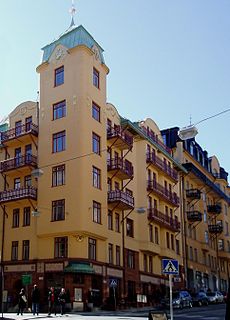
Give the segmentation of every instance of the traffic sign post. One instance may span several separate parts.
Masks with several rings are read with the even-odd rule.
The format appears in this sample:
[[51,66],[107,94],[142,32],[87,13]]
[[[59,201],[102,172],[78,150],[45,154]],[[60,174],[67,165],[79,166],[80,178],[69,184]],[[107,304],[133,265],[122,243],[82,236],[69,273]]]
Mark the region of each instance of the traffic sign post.
[[168,274],[169,276],[169,280],[170,298],[170,316],[171,320],[173,320],[173,312],[172,295],[172,276],[174,275],[178,275],[179,273],[179,265],[177,260],[169,259],[163,259],[162,262],[162,270],[163,274]]
[[110,284],[109,284],[112,289],[113,287],[113,291],[114,303],[114,307],[116,311],[116,294],[117,280],[115,279],[111,279],[110,282]]

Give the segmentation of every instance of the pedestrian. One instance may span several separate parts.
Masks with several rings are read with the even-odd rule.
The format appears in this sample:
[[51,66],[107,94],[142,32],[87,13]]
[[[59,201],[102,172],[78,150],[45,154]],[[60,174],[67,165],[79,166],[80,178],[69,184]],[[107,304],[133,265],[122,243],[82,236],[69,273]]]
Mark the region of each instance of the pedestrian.
[[22,316],[23,314],[25,307],[26,309],[27,299],[24,288],[22,288],[19,294],[18,299],[18,310],[17,315],[19,315],[19,312]]
[[57,295],[55,290],[54,287],[51,287],[48,293],[48,315],[52,315],[51,314],[53,311],[56,316],[57,308]]
[[39,311],[40,297],[40,292],[36,284],[35,284],[33,288],[31,296],[32,304],[32,311],[34,316],[36,312],[37,315],[39,315]]
[[60,293],[59,294],[58,299],[60,304],[61,310],[61,315],[65,314],[65,310],[66,298],[66,293],[64,288],[62,288]]

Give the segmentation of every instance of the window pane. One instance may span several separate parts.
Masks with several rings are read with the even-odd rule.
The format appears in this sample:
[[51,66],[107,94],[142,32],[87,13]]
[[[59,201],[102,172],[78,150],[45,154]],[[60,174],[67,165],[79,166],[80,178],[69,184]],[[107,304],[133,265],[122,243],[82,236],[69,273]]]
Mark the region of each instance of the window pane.
[[55,86],[58,86],[64,83],[64,66],[61,67],[56,69],[55,72]]

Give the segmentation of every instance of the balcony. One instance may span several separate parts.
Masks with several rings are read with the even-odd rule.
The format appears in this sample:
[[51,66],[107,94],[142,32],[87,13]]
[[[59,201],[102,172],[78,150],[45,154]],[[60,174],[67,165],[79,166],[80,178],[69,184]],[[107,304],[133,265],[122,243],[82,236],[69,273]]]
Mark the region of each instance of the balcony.
[[221,205],[219,204],[215,204],[213,205],[208,205],[207,208],[207,212],[210,213],[216,214],[220,214],[222,209],[221,210]]
[[5,160],[0,162],[0,173],[5,172],[23,167],[27,166],[36,167],[37,165],[37,157],[33,155],[27,154],[29,155],[25,155],[9,159]]
[[133,176],[133,172],[134,172],[132,164],[129,161],[121,159],[122,158],[118,158],[116,159],[108,159],[107,162],[107,169],[108,171],[113,173],[117,177],[123,180],[127,179],[131,179]]
[[126,210],[133,209],[134,207],[134,197],[127,193],[123,191],[119,190],[113,190],[108,192],[108,203],[112,203],[116,205],[116,208],[118,208],[122,210]]
[[179,181],[178,180],[178,175],[177,171],[170,166],[153,153],[147,153],[146,156],[146,162],[154,165],[160,170],[164,173],[165,173],[175,182]]
[[179,198],[176,193],[171,191],[167,189],[163,186],[158,183],[154,180],[148,180],[147,183],[147,190],[150,191],[154,192],[162,199],[172,205],[178,207],[179,205]]
[[187,218],[189,222],[198,222],[202,221],[202,213],[198,211],[188,211],[187,214]]
[[194,200],[197,199],[197,200],[201,199],[201,191],[198,189],[187,189],[186,192],[186,197]]
[[115,128],[108,128],[107,131],[107,138],[112,144],[114,146],[121,150],[130,149],[132,148],[133,144],[133,137],[126,132],[124,131],[119,127]]
[[221,224],[211,224],[213,225],[208,225],[208,227],[209,233],[214,234],[219,234],[223,232],[223,225]]
[[26,135],[33,135],[37,137],[38,135],[38,126],[32,123],[27,123],[29,124],[23,124],[19,126],[8,130],[1,133],[1,140],[3,144],[11,140],[20,138]]
[[179,232],[180,230],[180,222],[176,219],[172,218],[156,209],[157,208],[149,208],[148,211],[148,219],[155,222],[160,224],[162,226],[171,230],[175,232]]
[[3,191],[4,192],[0,192],[0,203],[25,199],[31,199],[36,200],[37,198],[37,189],[33,187],[24,187],[16,189],[15,189]]

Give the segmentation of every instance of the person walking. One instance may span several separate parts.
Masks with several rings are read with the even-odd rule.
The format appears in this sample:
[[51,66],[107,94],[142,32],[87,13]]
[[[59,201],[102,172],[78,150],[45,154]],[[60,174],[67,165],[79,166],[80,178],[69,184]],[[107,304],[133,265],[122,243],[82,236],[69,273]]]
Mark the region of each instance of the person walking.
[[22,316],[23,314],[25,307],[26,309],[27,299],[24,288],[22,288],[19,294],[18,299],[18,310],[17,315],[21,314]]
[[60,304],[61,310],[61,315],[65,314],[65,310],[66,298],[66,293],[64,288],[62,288],[60,293],[59,294],[58,299]]
[[56,316],[57,308],[57,295],[55,290],[54,287],[51,287],[48,293],[48,315],[52,315],[51,314],[53,311]]
[[35,284],[33,288],[31,296],[32,304],[32,311],[34,316],[36,312],[37,315],[39,315],[39,311],[40,297],[40,292],[36,284]]

